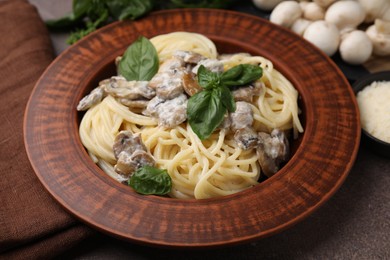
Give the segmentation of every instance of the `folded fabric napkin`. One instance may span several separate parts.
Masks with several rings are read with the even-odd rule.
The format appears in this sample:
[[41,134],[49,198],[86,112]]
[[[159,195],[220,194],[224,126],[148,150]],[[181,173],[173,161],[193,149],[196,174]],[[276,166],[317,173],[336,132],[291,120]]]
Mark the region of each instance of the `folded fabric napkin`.
[[25,108],[30,94],[37,80],[54,57],[53,50],[47,29],[38,14],[37,9],[24,0],[8,0],[0,2],[0,91],[1,95],[0,110],[0,258],[39,259],[52,257],[69,249],[94,232],[79,222],[60,207],[43,187],[36,176],[30,164],[26,154],[23,138],[23,120]]

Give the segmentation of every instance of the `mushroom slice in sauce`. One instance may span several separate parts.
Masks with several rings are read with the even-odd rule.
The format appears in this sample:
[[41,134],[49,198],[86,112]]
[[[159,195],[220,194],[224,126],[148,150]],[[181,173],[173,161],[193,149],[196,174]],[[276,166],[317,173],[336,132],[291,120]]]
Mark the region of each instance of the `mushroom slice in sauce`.
[[229,130],[231,126],[231,120],[229,114],[225,114],[224,117],[223,121],[221,123],[217,128],[218,129],[229,131]]
[[150,101],[147,107],[143,112],[143,114],[154,117],[158,118],[159,124],[161,126],[170,128],[178,125],[184,122],[187,118],[186,109],[187,111],[187,97],[185,94],[181,94],[181,95],[173,99],[166,100],[156,97]]
[[261,169],[266,176],[270,177],[276,173],[280,168],[281,164],[287,160],[289,155],[289,145],[288,140],[284,132],[278,129],[275,129],[269,134],[262,132],[258,134],[258,141],[257,154],[259,162]]
[[234,132],[239,129],[242,129],[248,127],[252,125],[254,119],[253,116],[253,112],[250,104],[246,102],[240,101],[236,103],[236,108],[235,112],[229,114],[231,122],[231,128]]
[[127,176],[133,173],[134,171],[145,165],[155,166],[155,161],[152,155],[148,153],[146,148],[141,139],[141,134],[134,134],[126,130],[122,131],[116,136],[113,147],[114,154],[117,161],[116,165],[114,166],[114,170],[120,174]]
[[155,161],[152,155],[145,151],[141,150],[136,150],[135,152],[131,154],[124,151],[120,153],[118,158],[117,163],[114,167],[114,170],[118,173],[122,175],[127,176],[131,175],[139,168],[146,165],[153,166],[155,165]]
[[104,90],[103,88],[99,86],[91,91],[90,94],[89,94],[80,100],[78,105],[77,108],[78,111],[84,111],[97,104],[100,103],[103,98],[105,94]]
[[[164,72],[159,74],[158,74],[151,80],[151,84],[155,84],[156,94],[159,98],[166,99],[171,99],[175,98],[184,92],[183,84],[182,79],[182,73]],[[157,80],[155,79],[157,76]]]
[[219,60],[215,59],[206,59],[199,61],[199,63],[193,68],[192,72],[196,74],[200,66],[202,65],[206,68],[213,72],[217,72],[219,73],[224,71],[224,67],[223,63]]
[[258,135],[256,131],[253,128],[249,127],[248,128],[240,129],[236,131],[234,135],[234,139],[239,147],[244,150],[248,150],[256,147],[258,143]]
[[120,76],[114,76],[109,79],[105,80],[100,83],[104,88],[105,92],[117,98],[124,98],[128,99],[135,100],[142,98],[150,99],[154,97],[156,93],[154,89],[150,87],[148,81],[127,81],[124,77]]
[[113,149],[114,153],[116,159],[118,159],[120,153],[125,152],[129,153],[130,154],[134,153],[137,150],[141,150],[146,151],[146,148],[141,139],[141,134],[134,134],[128,130],[124,130],[119,132],[114,141]]
[[196,64],[200,62],[202,60],[207,59],[202,55],[200,54],[195,52],[189,51],[177,50],[179,51],[175,51],[173,55],[178,58],[182,59],[185,63]]
[[118,99],[118,101],[122,104],[132,109],[145,109],[147,106],[149,102],[149,100],[143,100],[141,99],[137,100],[133,100],[122,98]]
[[264,85],[264,83],[260,82],[256,82],[252,85],[238,88],[232,91],[232,94],[235,101],[239,101],[252,102],[254,96],[259,96]]
[[201,86],[198,83],[198,82],[195,77],[195,74],[191,72],[187,72],[189,73],[184,73],[183,78],[183,87],[185,92],[190,96],[192,96],[199,92],[203,90]]
[[179,57],[173,57],[171,58],[166,60],[161,64],[159,68],[158,73],[166,72],[170,72],[175,70],[184,68],[185,67],[185,63],[183,59]]

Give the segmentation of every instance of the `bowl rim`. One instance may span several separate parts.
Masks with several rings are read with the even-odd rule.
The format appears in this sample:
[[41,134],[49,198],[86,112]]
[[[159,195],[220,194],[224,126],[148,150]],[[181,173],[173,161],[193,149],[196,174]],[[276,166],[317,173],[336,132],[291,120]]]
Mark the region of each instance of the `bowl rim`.
[[[329,188],[319,196],[313,192],[312,196],[317,196],[314,204],[305,207],[293,216],[288,217],[276,225],[255,233],[246,230],[235,237],[219,237],[210,240],[204,235],[203,240],[180,241],[164,240],[163,235],[157,239],[155,234],[141,235],[140,230],[132,229],[134,233],[130,234],[111,226],[100,218],[98,219],[89,212],[82,212],[84,209],[83,205],[69,205],[75,200],[66,188],[46,172],[48,168],[56,170],[53,162],[43,162],[39,156],[48,152],[50,143],[43,147],[39,143],[40,139],[33,135],[37,133],[42,137],[40,123],[49,123],[48,118],[37,114],[37,110],[42,109],[42,103],[39,97],[52,83],[53,78],[52,71],[61,71],[61,67],[69,55],[76,55],[81,51],[90,52],[92,43],[103,40],[119,28],[133,28],[137,31],[143,22],[149,30],[152,22],[163,23],[162,18],[167,19],[175,25],[177,20],[186,21],[191,17],[202,17],[215,21],[219,19],[232,19],[241,22],[240,26],[254,25],[266,28],[268,33],[274,33],[285,34],[287,38],[304,45],[319,59],[329,67],[331,71],[337,78],[338,82],[350,99],[351,105],[346,105],[354,114],[354,119],[359,119],[356,101],[346,78],[329,57],[312,45],[286,29],[276,26],[261,18],[246,14],[223,10],[192,9],[190,10],[168,10],[156,12],[136,22],[117,22],[102,28],[63,52],[46,70],[39,80],[31,95],[26,110],[24,121],[24,135],[27,153],[34,170],[44,186],[55,199],[67,210],[86,223],[106,233],[130,241],[150,245],[186,248],[191,247],[211,247],[241,243],[250,241],[271,235],[286,229],[309,215],[331,197],[343,183],[355,161],[359,145],[356,141],[348,149],[348,159],[342,163],[342,173],[335,173],[337,177]],[[198,211],[197,207],[222,210],[222,204],[232,205],[232,200],[239,200],[250,195],[252,199],[257,199],[253,192],[260,193],[265,185],[279,186],[278,182],[284,182],[289,170],[296,166],[297,160],[297,154],[304,155],[302,144],[294,156],[280,172],[262,184],[242,192],[219,198],[200,200],[180,200],[179,204],[187,206],[188,210]],[[122,187],[100,174],[101,170],[91,162],[85,162],[84,169],[96,174],[91,182],[96,185],[104,183],[109,188],[116,189],[118,193],[130,196],[133,202],[151,204],[158,202],[162,207],[166,204],[173,206],[172,199],[153,196],[142,196],[129,191],[128,187]],[[356,131],[355,127],[360,129],[360,119],[353,123],[353,135],[345,138],[360,140],[360,131]],[[80,141],[71,140],[78,149],[77,154],[80,158],[85,158],[86,152],[80,149]],[[77,121],[77,113],[71,109],[70,123],[74,125]],[[89,70],[90,75],[82,79],[80,85],[84,84],[94,76]],[[108,57],[104,56],[99,58],[105,62],[117,54],[111,53]],[[314,137],[304,133],[302,143],[308,142],[309,138]],[[310,115],[310,120],[316,121],[314,111],[307,111]],[[71,136],[78,136],[77,129],[72,128]],[[79,100],[82,92],[78,91],[75,99]],[[147,209],[141,207],[137,208],[147,213]],[[268,195],[276,196],[273,191],[268,193]],[[309,133],[315,135],[313,128]],[[207,229],[202,231],[207,233]]]

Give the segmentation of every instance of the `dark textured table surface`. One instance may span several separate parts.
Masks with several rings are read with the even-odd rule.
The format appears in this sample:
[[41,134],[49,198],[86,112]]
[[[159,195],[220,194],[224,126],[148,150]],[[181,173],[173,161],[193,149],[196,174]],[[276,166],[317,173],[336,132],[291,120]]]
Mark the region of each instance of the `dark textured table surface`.
[[[390,159],[378,156],[363,145],[361,145],[355,164],[344,184],[329,201],[307,218],[291,228],[279,234],[248,244],[232,247],[207,250],[175,250],[140,246],[115,239],[103,234],[99,234],[81,243],[78,247],[67,252],[64,258],[88,259],[164,259],[169,258],[176,259],[199,259],[207,257],[207,259],[390,259]],[[57,18],[70,11],[72,0],[29,0],[32,4],[36,5],[43,19]],[[52,34],[53,44],[57,54],[69,46],[65,43],[67,34]],[[344,67],[344,64],[338,63],[352,83],[356,75],[368,72],[359,67]],[[247,1],[243,5],[235,7],[236,10],[250,13],[256,15],[263,15]]]

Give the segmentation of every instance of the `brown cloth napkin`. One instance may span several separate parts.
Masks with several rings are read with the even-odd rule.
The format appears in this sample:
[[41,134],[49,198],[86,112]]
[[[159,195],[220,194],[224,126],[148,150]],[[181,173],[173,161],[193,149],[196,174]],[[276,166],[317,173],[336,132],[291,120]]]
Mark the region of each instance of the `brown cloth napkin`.
[[23,0],[0,1],[0,124],[0,258],[11,259],[39,259],[52,257],[66,251],[94,232],[81,224],[61,208],[50,196],[40,183],[33,170],[26,155],[23,138],[23,118],[26,105],[30,94],[36,82],[45,69],[53,59],[53,50],[47,29],[38,14],[36,8]]

